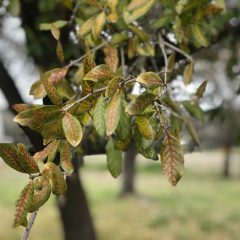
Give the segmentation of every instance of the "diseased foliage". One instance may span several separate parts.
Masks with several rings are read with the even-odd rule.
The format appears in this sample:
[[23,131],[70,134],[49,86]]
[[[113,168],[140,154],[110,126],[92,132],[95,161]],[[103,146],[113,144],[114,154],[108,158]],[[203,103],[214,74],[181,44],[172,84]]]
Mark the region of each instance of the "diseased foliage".
[[[208,28],[204,28],[207,22],[212,20],[225,9],[223,1],[197,0],[188,1],[178,0],[167,1],[163,0],[78,0],[74,1],[64,0],[59,2],[73,12],[71,19],[58,19],[51,23],[40,23],[40,30],[49,31],[57,42],[56,54],[63,67],[51,69],[41,75],[40,79],[31,86],[30,94],[36,99],[48,98],[53,105],[16,104],[13,107],[18,113],[14,120],[18,124],[28,127],[42,135],[44,148],[31,155],[24,144],[0,144],[0,155],[8,165],[19,172],[28,173],[32,179],[23,190],[17,204],[14,226],[26,225],[27,221],[26,217],[28,212],[36,211],[47,201],[51,193],[58,195],[64,194],[67,188],[64,174],[70,174],[74,171],[71,160],[74,152],[82,150],[81,145],[83,139],[89,137],[89,129],[108,141],[106,146],[107,166],[112,176],[116,178],[120,175],[122,168],[122,151],[127,151],[130,142],[134,141],[138,152],[148,159],[158,161],[160,156],[164,175],[168,176],[171,183],[175,186],[181,178],[184,161],[181,146],[180,136],[182,127],[186,127],[195,143],[199,145],[199,140],[197,134],[189,120],[191,116],[203,121],[205,117],[198,100],[203,96],[207,82],[203,82],[189,101],[177,101],[171,90],[176,68],[185,84],[190,84],[193,79],[194,62],[191,57],[191,53],[201,47],[207,47],[211,42],[213,36]],[[74,26],[74,36],[78,46],[84,54],[64,66],[64,48],[61,43],[61,30],[70,26]],[[152,14],[153,9],[159,9],[161,14]],[[17,15],[12,9],[12,1],[8,9]],[[168,37],[168,33],[173,35],[173,42]],[[138,95],[133,89],[138,86]],[[54,161],[59,157],[61,161]],[[178,60],[183,60],[180,65]]]

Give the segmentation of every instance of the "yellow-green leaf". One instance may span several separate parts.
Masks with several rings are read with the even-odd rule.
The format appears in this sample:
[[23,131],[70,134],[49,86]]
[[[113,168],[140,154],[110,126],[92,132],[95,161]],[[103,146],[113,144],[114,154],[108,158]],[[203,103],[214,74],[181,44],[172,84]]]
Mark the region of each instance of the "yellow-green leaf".
[[62,195],[66,192],[67,188],[67,185],[65,179],[64,181],[64,176],[62,172],[59,167],[54,164],[55,163],[49,162],[45,164],[44,169],[43,171],[47,171],[47,173],[43,173],[43,175],[47,174],[49,175],[52,186],[52,193],[58,195]]
[[121,151],[115,150],[114,148],[114,144],[112,139],[111,138],[106,146],[107,164],[108,169],[113,177],[116,178],[119,176],[122,170],[122,155]]
[[16,209],[15,214],[13,227],[16,227],[24,223],[25,222],[28,211],[32,203],[33,199],[34,189],[33,185],[33,181],[31,180],[24,188],[21,192],[20,196],[16,203]]
[[117,76],[113,78],[108,84],[105,94],[106,97],[111,97],[116,93],[119,88],[119,84],[122,80],[122,78],[118,76]]
[[187,64],[184,70],[183,78],[184,80],[184,84],[187,85],[191,83],[192,82],[193,68],[193,63],[189,63],[188,66]]
[[63,140],[61,145],[60,154],[60,164],[63,170],[69,174],[71,174],[73,171],[74,170],[72,162],[72,148],[70,144],[65,140]]
[[104,11],[102,11],[95,19],[95,23],[92,28],[92,33],[95,39],[98,39],[104,27],[106,20],[106,16]]
[[141,73],[136,79],[136,81],[143,84],[151,89],[154,89],[160,86],[163,86],[164,85],[163,82],[159,76],[154,72],[144,72],[146,73]]
[[131,101],[129,105],[128,106],[125,111],[130,115],[137,115],[141,113],[143,111],[150,105],[152,104],[156,96],[155,95],[150,93],[144,92],[135,99]]
[[194,38],[197,43],[204,47],[207,47],[209,45],[209,41],[207,39],[203,34],[201,30],[199,25],[197,24],[192,24],[191,26],[191,30]]
[[93,116],[93,123],[95,128],[97,132],[100,136],[104,136],[106,132],[105,119],[105,113],[106,105],[105,100],[102,94],[98,99],[94,109]]
[[120,119],[121,109],[121,94],[119,90],[111,99],[109,103],[107,104],[106,111],[106,134],[109,136],[115,131],[118,125]]
[[113,71],[111,69],[108,65],[102,64],[95,67],[91,70],[84,76],[83,80],[87,80],[95,82],[98,82],[99,80],[103,80],[107,78],[111,79],[114,75]]
[[93,18],[90,18],[82,24],[83,25],[79,27],[81,28],[77,31],[77,36],[80,38],[82,38],[89,34],[91,31],[95,23],[95,17],[91,17]]
[[38,210],[41,206],[45,204],[49,198],[51,194],[51,186],[48,179],[46,179],[43,177],[41,177],[41,181],[39,190],[36,190],[34,193],[34,194],[31,206],[30,205],[29,211],[30,213]]
[[79,121],[71,114],[67,112],[66,112],[62,120],[63,131],[64,131],[66,138],[71,145],[75,147],[81,142],[82,136],[83,134],[81,125]]
[[147,117],[142,116],[138,116],[135,120],[136,125],[137,123],[138,129],[141,135],[145,138],[149,140],[152,140],[154,135],[153,133],[153,129]]
[[196,92],[196,96],[199,98],[201,98],[203,95],[206,89],[207,85],[207,81],[203,81],[199,87],[198,88]]

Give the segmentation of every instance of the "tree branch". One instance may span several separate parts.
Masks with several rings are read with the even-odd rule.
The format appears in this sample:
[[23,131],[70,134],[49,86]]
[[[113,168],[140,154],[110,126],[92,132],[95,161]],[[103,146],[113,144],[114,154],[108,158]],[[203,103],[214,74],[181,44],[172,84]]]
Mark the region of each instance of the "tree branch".
[[22,237],[21,240],[27,240],[28,238],[33,225],[38,213],[38,211],[36,211],[32,213],[29,220],[28,224]]

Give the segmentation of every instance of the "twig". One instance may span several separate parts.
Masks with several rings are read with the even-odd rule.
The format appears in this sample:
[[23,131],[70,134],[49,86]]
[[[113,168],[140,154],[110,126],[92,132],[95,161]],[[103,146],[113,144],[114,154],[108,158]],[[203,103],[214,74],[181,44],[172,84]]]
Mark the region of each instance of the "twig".
[[28,224],[22,237],[21,240],[27,240],[29,236],[31,230],[37,215],[38,211],[36,211],[32,213],[29,220]]
[[164,62],[165,66],[164,71],[164,83],[166,86],[167,80],[168,64],[168,62],[167,55],[165,50],[165,46],[163,42],[163,40],[160,34],[159,33],[158,42],[160,47],[164,58]]
[[78,1],[75,6],[73,10],[73,12],[70,18],[69,24],[72,24],[73,21],[80,6],[80,1]]
[[120,50],[121,54],[121,64],[123,77],[125,78],[126,74],[125,67],[125,63],[124,50],[123,45]]
[[88,94],[82,98],[63,108],[63,111],[67,111],[73,107],[77,104],[85,100],[90,97],[96,93],[98,93],[106,90],[107,87],[102,87],[104,88],[97,89]]
[[106,41],[104,42],[92,49],[87,53],[77,59],[73,60],[67,65],[66,66],[67,68],[71,67],[75,65],[79,62],[83,60],[88,54],[96,51],[102,48],[107,45],[107,42]]
[[184,56],[192,63],[193,61],[192,57],[188,54],[179,48],[170,43],[165,41],[163,39],[161,40],[164,45],[177,52],[178,52]]

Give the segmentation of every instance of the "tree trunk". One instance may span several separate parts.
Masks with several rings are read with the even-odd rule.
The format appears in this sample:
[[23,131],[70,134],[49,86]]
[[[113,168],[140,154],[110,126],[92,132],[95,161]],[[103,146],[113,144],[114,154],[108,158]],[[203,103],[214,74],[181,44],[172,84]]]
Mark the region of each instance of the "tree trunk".
[[79,170],[79,162],[76,157],[74,160],[74,171],[71,175],[67,177],[67,183],[68,189],[64,196],[58,197],[58,204],[64,231],[64,240],[95,240],[96,238],[95,232],[87,201],[86,197],[85,192],[82,185],[78,170]]
[[124,158],[123,177],[123,183],[122,188],[121,195],[134,194],[135,192],[134,184],[136,169],[136,158],[137,152],[135,146],[132,144],[129,149],[125,154]]
[[231,147],[229,146],[224,146],[223,151],[224,149],[224,160],[223,173],[223,177],[227,178],[230,177],[230,163],[231,151]]
[[[65,196],[60,199],[58,204],[60,211],[64,229],[65,240],[96,240],[93,224],[88,206],[87,201],[85,194],[78,172],[79,167],[77,161],[74,161],[74,172],[71,176],[67,177],[68,190]],[[17,89],[13,80],[6,70],[1,61],[0,62],[0,87],[8,102],[9,106],[18,103],[24,103]],[[26,134],[36,150],[38,151],[42,149],[42,137],[37,133],[26,127],[22,127],[20,126],[25,133]],[[12,108],[9,109],[14,112]]]

